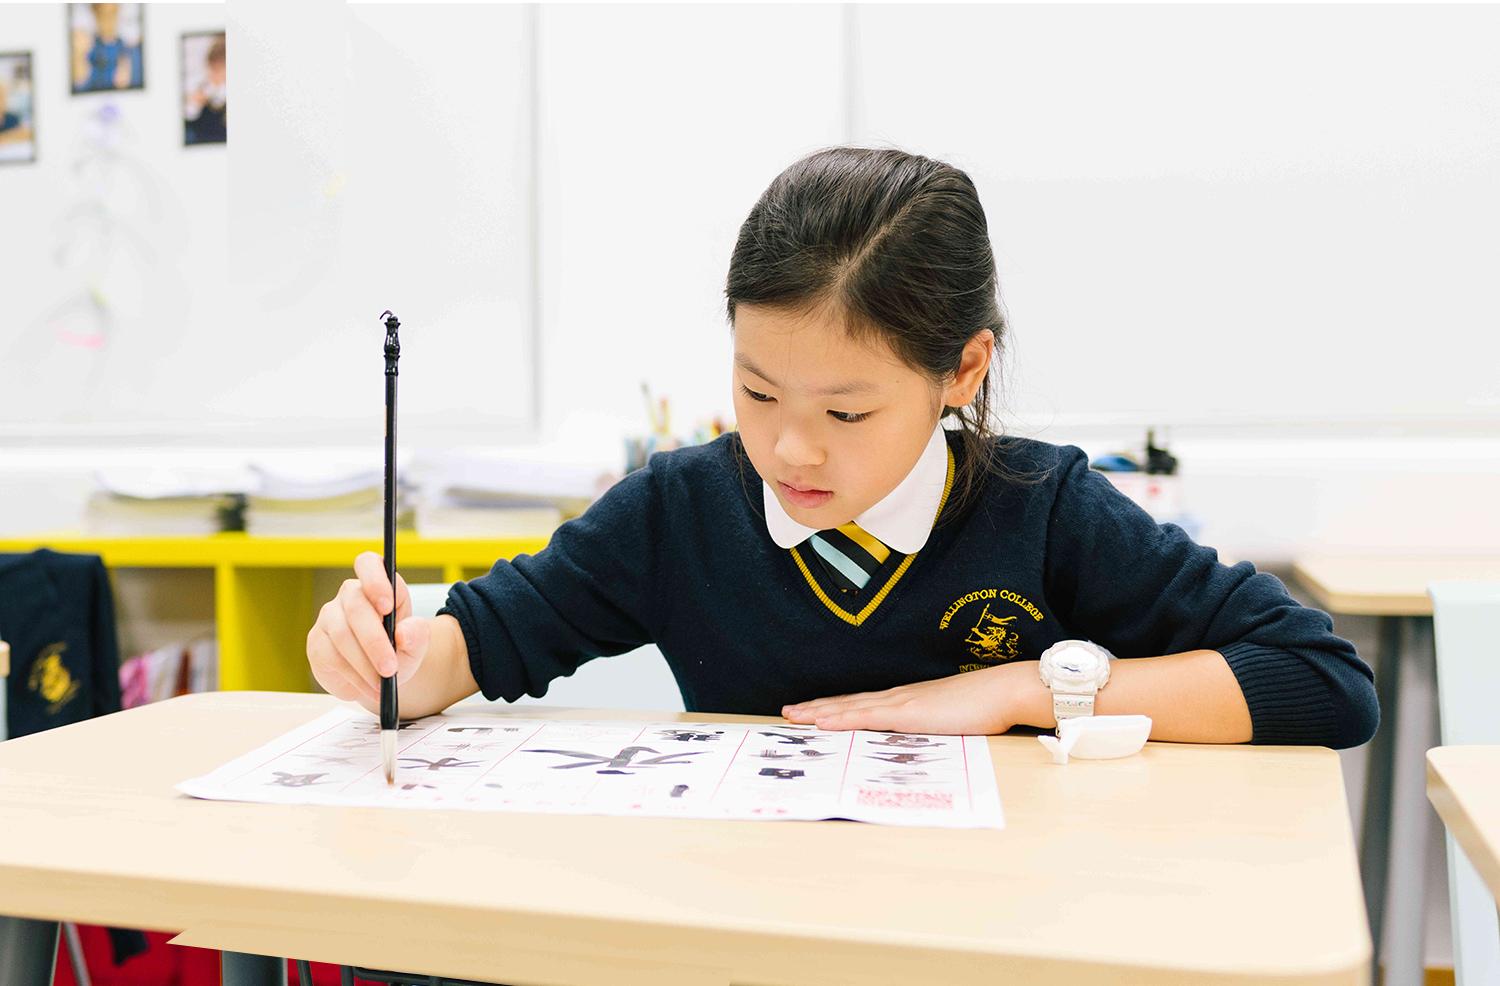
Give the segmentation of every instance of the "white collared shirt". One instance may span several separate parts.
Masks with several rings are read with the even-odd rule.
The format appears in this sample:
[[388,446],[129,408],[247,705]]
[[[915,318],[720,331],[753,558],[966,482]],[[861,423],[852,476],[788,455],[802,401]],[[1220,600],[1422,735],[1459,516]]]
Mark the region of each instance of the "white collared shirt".
[[[947,479],[947,448],[944,429],[940,421],[911,471],[889,494],[854,519],[859,526],[895,551],[912,555],[925,545],[935,520]],[[782,548],[793,548],[818,531],[797,522],[788,515],[771,487],[763,480],[764,509],[768,530],[774,542]]]

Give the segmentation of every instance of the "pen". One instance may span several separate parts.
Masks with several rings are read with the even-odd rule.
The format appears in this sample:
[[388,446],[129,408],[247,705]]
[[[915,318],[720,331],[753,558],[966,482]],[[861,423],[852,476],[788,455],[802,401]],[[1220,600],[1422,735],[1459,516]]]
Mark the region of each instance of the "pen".
[[[398,334],[399,319],[387,309],[381,316],[385,323],[385,406],[386,412],[384,454],[384,562],[392,596],[392,609],[384,618],[385,629],[394,654],[395,648],[396,586],[396,506],[395,474],[397,366],[400,353]],[[394,784],[396,742],[399,726],[397,681],[394,675],[381,677],[380,700],[380,730],[382,762],[387,785]]]
[[641,389],[644,401],[648,424],[652,432],[660,431],[660,426],[658,420],[653,397],[648,382],[641,380]]

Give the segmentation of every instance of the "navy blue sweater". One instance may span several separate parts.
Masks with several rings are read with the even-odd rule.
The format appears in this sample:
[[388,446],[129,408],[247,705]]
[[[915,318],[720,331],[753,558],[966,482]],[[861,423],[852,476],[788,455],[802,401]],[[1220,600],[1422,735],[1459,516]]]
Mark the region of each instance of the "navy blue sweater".
[[913,556],[894,554],[857,597],[841,597],[824,586],[804,553],[777,547],[765,526],[761,485],[735,433],[706,445],[652,456],[647,466],[627,476],[581,516],[560,526],[544,551],[500,561],[484,576],[454,585],[441,612],[454,615],[462,629],[474,678],[489,700],[543,695],[552,679],[573,673],[583,662],[655,642],[675,675],[688,711],[778,715],[783,705],[838,694],[883,689],[1012,661],[1035,661],[1052,642],[1075,637],[1097,641],[1123,660],[1210,648],[1224,655],[1246,698],[1257,743],[1353,746],[1369,740],[1379,720],[1372,673],[1349,642],[1333,634],[1329,615],[1293,601],[1277,578],[1244,561],[1228,567],[1174,524],[1159,524],[1089,465],[1081,448],[1007,438],[996,449],[1005,471],[1037,478],[1025,484],[995,473],[963,503],[946,500],[927,544]]

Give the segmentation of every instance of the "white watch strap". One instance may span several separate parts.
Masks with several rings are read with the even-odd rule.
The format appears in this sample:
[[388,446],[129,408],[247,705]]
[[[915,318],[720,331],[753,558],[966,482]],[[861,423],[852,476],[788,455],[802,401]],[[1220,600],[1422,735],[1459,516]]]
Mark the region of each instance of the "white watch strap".
[[1069,718],[1094,715],[1095,693],[1071,693],[1061,692],[1053,689],[1053,706],[1055,719],[1059,722]]

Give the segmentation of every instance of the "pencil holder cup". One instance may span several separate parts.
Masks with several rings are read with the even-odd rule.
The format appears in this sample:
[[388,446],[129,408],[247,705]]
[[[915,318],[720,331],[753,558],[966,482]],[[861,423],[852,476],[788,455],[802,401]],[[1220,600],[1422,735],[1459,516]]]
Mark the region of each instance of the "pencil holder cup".
[[669,434],[652,433],[644,436],[630,436],[625,439],[625,472],[629,473],[645,466],[651,454],[658,451],[668,451],[680,447],[681,443],[677,438]]

